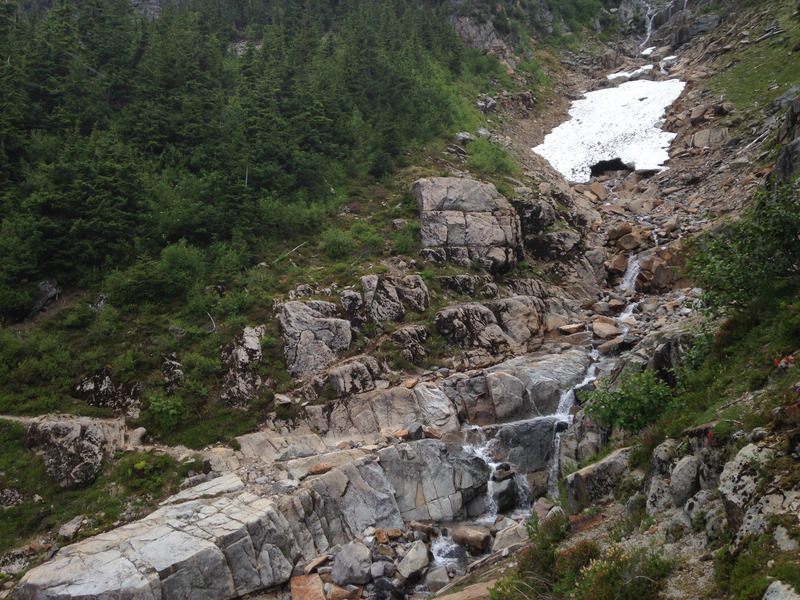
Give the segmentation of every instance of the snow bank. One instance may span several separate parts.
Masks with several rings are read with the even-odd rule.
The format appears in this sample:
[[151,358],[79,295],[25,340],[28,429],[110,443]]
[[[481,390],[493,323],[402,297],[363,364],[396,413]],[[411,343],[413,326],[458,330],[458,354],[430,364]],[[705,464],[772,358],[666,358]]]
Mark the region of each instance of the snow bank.
[[641,80],[625,83],[617,87],[586,93],[583,99],[575,101],[569,113],[572,118],[559,126],[546,136],[543,143],[532,150],[544,158],[569,181],[584,182],[590,179],[590,167],[600,161],[618,158],[637,169],[659,169],[668,159],[667,147],[676,134],[665,132],[660,129],[663,116],[667,107],[677,99],[685,86],[684,82],[674,79],[662,81]]

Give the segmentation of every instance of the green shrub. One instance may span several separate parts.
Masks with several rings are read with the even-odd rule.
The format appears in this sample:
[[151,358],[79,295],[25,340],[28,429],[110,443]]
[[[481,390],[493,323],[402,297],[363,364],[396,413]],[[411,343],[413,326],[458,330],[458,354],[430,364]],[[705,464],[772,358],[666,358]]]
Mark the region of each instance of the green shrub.
[[504,174],[512,174],[517,167],[510,157],[507,151],[500,146],[492,143],[485,139],[480,138],[470,143],[468,150],[469,154],[467,161],[467,167],[489,175]]
[[596,600],[639,600],[643,598],[656,598],[663,585],[663,580],[672,568],[672,563],[644,550],[625,551],[618,546],[614,545],[607,550],[603,558],[592,562],[590,566],[583,571],[581,580],[574,591],[575,597]]
[[656,376],[653,371],[645,370],[626,379],[616,388],[603,387],[585,394],[588,398],[587,412],[607,425],[618,425],[627,430],[635,432],[656,421],[673,403],[673,393],[670,387]]
[[173,430],[179,425],[186,411],[185,403],[180,397],[174,396],[166,396],[160,392],[149,394],[146,398],[148,405],[145,411],[145,419],[152,421],[159,432],[165,432]]
[[356,243],[349,233],[336,228],[332,228],[323,232],[321,245],[322,249],[328,257],[334,260],[344,258],[354,251]]
[[699,239],[693,246],[694,252],[688,262],[690,277],[705,290],[703,300],[713,312],[728,308],[742,309],[786,280],[796,281],[800,272],[800,248],[796,242],[800,233],[800,194],[797,187],[785,186],[770,190],[762,190],[738,221],[726,223],[711,234]]

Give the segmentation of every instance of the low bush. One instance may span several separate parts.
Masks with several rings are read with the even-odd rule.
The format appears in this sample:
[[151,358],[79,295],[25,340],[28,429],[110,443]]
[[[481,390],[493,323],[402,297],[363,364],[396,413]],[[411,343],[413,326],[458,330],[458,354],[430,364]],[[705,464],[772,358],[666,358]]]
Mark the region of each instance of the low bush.
[[586,393],[588,399],[587,412],[607,425],[617,425],[631,432],[635,432],[654,422],[668,409],[674,404],[672,389],[656,376],[653,371],[645,370],[626,379],[615,388],[605,387]]

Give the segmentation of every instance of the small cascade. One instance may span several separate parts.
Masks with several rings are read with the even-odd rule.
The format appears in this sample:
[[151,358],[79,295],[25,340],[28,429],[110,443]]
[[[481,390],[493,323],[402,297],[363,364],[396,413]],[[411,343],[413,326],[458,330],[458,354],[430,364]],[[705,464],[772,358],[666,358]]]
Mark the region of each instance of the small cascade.
[[625,273],[624,273],[622,281],[618,287],[619,291],[623,292],[630,291],[634,293],[636,281],[641,269],[638,259],[638,255],[631,255],[628,259]]
[[623,331],[623,335],[628,333],[631,327],[632,326],[625,322],[628,318],[633,316],[634,311],[639,304],[635,302],[627,306],[621,314],[617,317],[616,321],[619,328]]
[[646,36],[644,40],[639,47],[641,48],[645,48],[652,35],[653,19],[657,13],[653,10],[652,3],[648,3],[646,15],[645,15],[647,27],[646,32]]
[[440,535],[431,542],[430,549],[436,566],[457,566],[459,563],[458,552],[459,546],[454,542],[450,536],[444,535]]
[[554,415],[557,419],[556,431],[553,443],[553,454],[548,473],[548,494],[553,498],[558,498],[558,483],[560,476],[560,453],[562,433],[572,424],[573,416],[569,413],[575,402],[575,390],[583,387],[591,383],[596,379],[597,361],[599,357],[599,353],[596,349],[591,352],[592,363],[586,373],[583,380],[575,386],[563,392],[560,397],[557,411]]
[[[481,433],[481,441],[475,444],[464,446],[464,450],[480,459],[489,467],[492,475],[495,470],[501,463],[495,460],[492,454],[491,449],[492,441],[487,439],[480,428],[473,428]],[[478,522],[485,521],[492,525],[498,512],[498,507],[494,497],[494,481],[490,475],[487,485],[485,501],[485,517]]]

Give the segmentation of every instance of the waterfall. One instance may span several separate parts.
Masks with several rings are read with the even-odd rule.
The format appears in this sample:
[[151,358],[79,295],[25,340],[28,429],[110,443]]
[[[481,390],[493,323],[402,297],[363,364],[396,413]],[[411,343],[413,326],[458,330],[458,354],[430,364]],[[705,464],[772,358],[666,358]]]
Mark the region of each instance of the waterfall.
[[[561,394],[555,415],[557,419],[556,430],[553,443],[553,454],[548,471],[548,494],[553,498],[558,498],[558,483],[560,476],[560,451],[562,434],[572,424],[573,416],[569,413],[575,402],[575,390],[591,383],[596,379],[597,360],[600,354],[596,349],[591,352],[592,363],[581,382]],[[560,428],[558,424],[563,424]]]
[[638,259],[638,255],[630,255],[628,259],[625,272],[622,281],[618,287],[619,291],[624,292],[628,291],[635,292],[636,290],[635,284],[641,269]]

